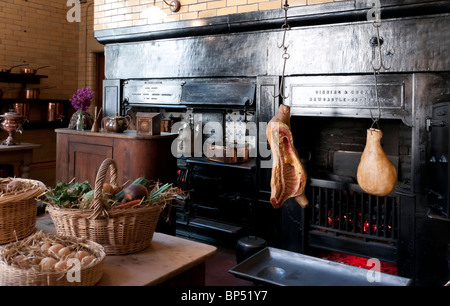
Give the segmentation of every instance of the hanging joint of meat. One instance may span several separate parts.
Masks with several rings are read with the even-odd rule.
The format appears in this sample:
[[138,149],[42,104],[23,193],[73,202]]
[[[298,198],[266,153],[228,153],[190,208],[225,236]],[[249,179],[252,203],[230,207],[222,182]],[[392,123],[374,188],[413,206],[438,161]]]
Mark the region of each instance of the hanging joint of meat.
[[290,106],[280,105],[277,113],[268,124],[266,133],[272,152],[272,156],[273,160],[271,178],[271,193],[270,202],[274,208],[279,208],[288,198],[293,198],[304,208],[308,205],[308,201],[304,195],[304,191],[307,178],[305,170],[301,162],[297,151],[294,145],[290,125]]
[[357,180],[359,185],[366,193],[378,196],[386,196],[395,188],[397,181],[397,171],[393,163],[391,162],[382,149],[380,141],[382,137],[382,131],[377,129],[372,128],[367,130],[367,136],[366,145],[362,154],[360,163],[357,170]]

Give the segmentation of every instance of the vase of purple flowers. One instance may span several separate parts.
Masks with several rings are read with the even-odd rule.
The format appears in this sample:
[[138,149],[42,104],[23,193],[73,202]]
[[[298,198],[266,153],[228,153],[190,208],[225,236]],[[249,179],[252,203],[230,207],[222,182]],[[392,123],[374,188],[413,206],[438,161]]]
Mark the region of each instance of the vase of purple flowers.
[[95,92],[92,91],[88,88],[81,88],[83,89],[78,89],[76,94],[73,95],[72,99],[69,99],[72,105],[77,111],[77,116],[76,129],[79,130],[84,130],[84,126],[83,113],[87,111],[91,103],[91,101],[94,96]]

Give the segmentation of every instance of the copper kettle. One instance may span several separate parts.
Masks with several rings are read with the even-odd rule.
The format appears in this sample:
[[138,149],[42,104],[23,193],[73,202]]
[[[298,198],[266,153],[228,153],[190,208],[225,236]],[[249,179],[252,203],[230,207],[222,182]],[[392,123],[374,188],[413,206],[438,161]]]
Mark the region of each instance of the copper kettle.
[[131,122],[131,118],[129,115],[123,116],[119,116],[117,112],[115,116],[106,117],[102,119],[102,127],[106,132],[115,133],[121,133],[127,129]]

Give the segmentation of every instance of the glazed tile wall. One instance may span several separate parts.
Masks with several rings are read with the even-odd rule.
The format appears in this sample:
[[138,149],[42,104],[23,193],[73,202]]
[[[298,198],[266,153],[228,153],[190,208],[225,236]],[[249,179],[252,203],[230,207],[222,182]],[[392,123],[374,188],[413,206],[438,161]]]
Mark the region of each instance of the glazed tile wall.
[[[184,20],[194,20],[200,18],[204,18],[256,11],[268,10],[281,8],[285,1],[283,0],[180,0],[181,4],[181,8],[178,12],[172,13],[167,5],[161,0],[130,0],[125,1],[121,0],[95,0],[95,15],[94,30],[101,30],[115,28],[120,28],[133,26],[168,22]],[[351,1],[349,0],[289,0],[289,6],[313,5],[320,3],[343,1]]]

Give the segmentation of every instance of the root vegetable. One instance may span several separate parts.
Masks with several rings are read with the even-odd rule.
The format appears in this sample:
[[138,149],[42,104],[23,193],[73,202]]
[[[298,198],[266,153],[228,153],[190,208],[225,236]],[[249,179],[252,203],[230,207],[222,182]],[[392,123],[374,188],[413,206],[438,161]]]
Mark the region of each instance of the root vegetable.
[[113,206],[113,209],[117,209],[130,208],[137,205],[141,203],[142,199],[136,199],[138,200],[134,200],[119,204],[120,205]]
[[103,193],[112,194],[110,195],[115,195],[122,190],[122,187],[113,185],[108,183],[104,183],[103,186]]
[[124,189],[124,197],[122,201],[122,202],[126,202],[134,200],[141,199],[148,196],[148,191],[146,187],[140,184],[132,184],[130,185]]

